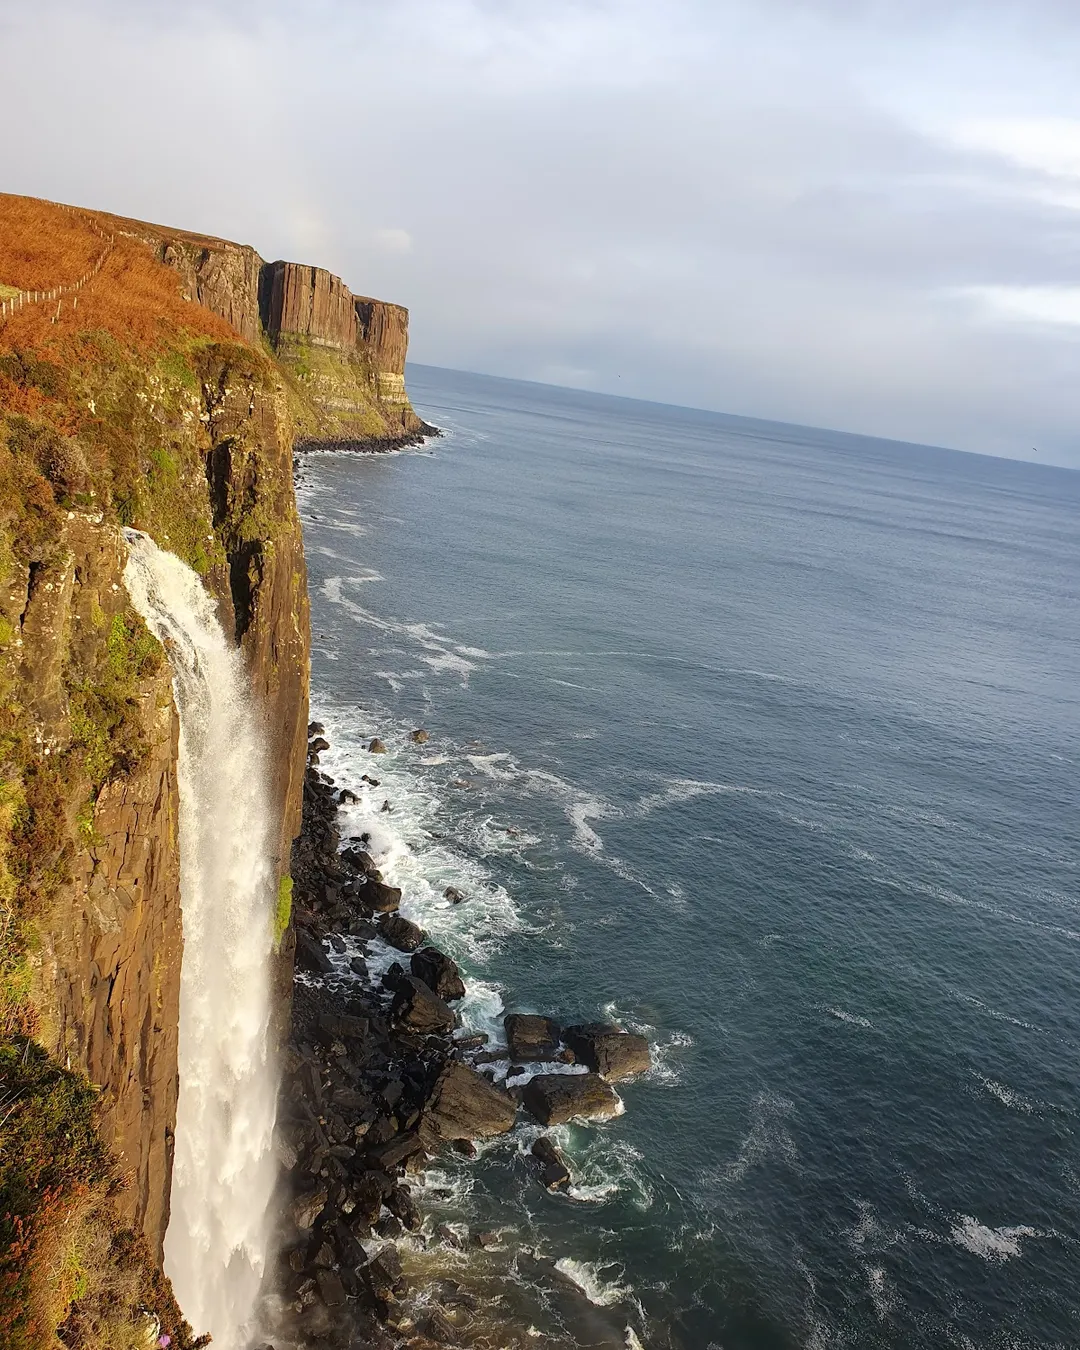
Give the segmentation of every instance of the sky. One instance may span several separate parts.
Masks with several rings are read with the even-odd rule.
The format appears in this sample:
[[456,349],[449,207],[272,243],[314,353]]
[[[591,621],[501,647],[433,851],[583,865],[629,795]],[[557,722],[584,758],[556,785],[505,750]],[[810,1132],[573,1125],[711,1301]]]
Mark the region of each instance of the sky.
[[346,0],[34,0],[0,0],[0,187],[239,239],[271,258],[317,263],[342,276],[354,291],[408,304],[414,361],[1080,467],[1080,0]]

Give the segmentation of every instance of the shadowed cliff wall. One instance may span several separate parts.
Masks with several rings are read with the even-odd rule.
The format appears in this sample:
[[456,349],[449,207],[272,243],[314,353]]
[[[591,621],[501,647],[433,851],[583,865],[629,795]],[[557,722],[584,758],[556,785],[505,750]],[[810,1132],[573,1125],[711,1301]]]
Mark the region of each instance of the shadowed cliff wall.
[[[167,662],[126,598],[122,525],[142,529],[201,573],[246,658],[255,700],[269,732],[280,872],[284,877],[300,818],[308,694],[308,607],[302,537],[292,486],[292,452],[298,421],[314,418],[293,379],[239,333],[258,334],[258,256],[242,246],[162,239],[149,227],[115,229],[115,249],[75,307],[29,306],[0,326],[0,707],[0,1095],[12,1087],[15,1107],[0,1119],[0,1344],[48,1345],[65,1316],[74,1343],[96,1350],[97,1291],[116,1288],[107,1266],[58,1279],[48,1257],[61,1231],[67,1242],[88,1213],[86,1195],[144,1235],[157,1262],[167,1221],[177,1086],[176,1052],[182,931],[178,856],[177,723]],[[0,196],[0,284],[29,288],[83,274],[86,257],[100,255],[103,219],[27,199]],[[78,1079],[95,1084],[97,1131],[128,1183],[117,1193],[88,1129]],[[37,1063],[37,1045],[51,1058],[35,1081],[70,1105],[58,1114],[4,1067]],[[138,1301],[164,1317],[167,1298],[144,1283]],[[291,934],[282,933],[282,988],[291,970]]]

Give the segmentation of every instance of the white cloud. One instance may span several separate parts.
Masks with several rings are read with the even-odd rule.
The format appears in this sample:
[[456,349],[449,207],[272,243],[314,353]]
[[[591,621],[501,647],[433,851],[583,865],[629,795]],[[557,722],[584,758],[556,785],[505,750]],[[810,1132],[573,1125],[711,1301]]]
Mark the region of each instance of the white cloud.
[[1057,117],[1012,117],[1008,118],[978,118],[961,121],[952,130],[952,137],[957,145],[998,155],[1022,167],[1056,177],[1076,180],[1080,185],[1080,119]]
[[388,253],[407,253],[411,251],[413,246],[413,240],[411,234],[405,229],[392,227],[376,229],[371,236],[377,248]]
[[1080,326],[1080,286],[1066,287],[986,285],[964,288],[959,294],[974,301],[988,318],[1006,321],[1054,325]]

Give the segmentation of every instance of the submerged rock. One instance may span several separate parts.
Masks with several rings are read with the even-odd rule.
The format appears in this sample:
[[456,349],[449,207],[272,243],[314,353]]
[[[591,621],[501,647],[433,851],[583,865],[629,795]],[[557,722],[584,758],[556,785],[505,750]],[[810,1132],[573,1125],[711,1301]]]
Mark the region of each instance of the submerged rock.
[[566,1027],[563,1034],[566,1043],[574,1052],[579,1061],[609,1082],[620,1081],[648,1071],[652,1065],[648,1042],[643,1036],[628,1033],[613,1024],[593,1023]]
[[466,898],[464,893],[454,886],[449,886],[443,891],[443,896],[454,904],[461,904]]
[[560,1030],[557,1023],[546,1017],[529,1014],[510,1014],[504,1018],[504,1026],[510,1058],[515,1061],[530,1062],[550,1060],[554,1057],[560,1042]]
[[422,744],[427,742],[429,738],[429,733],[422,728],[413,730],[410,734],[411,741],[418,744]]
[[517,1108],[508,1094],[495,1087],[472,1068],[459,1061],[450,1061],[440,1075],[423,1114],[424,1127],[445,1140],[485,1138],[507,1132],[514,1124]]
[[526,1085],[523,1092],[523,1105],[544,1126],[563,1124],[575,1118],[594,1119],[609,1119],[619,1113],[620,1101],[614,1090],[597,1074],[539,1074]]

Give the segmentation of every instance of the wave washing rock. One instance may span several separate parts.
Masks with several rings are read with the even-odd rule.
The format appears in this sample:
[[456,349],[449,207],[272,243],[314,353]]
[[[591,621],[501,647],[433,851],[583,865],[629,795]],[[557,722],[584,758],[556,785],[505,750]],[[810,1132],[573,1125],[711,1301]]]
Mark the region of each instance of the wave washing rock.
[[596,1074],[548,1074],[534,1076],[524,1088],[523,1105],[544,1126],[561,1125],[575,1118],[605,1120],[618,1115],[621,1108],[620,1100],[612,1088]]
[[642,1036],[626,1032],[617,1026],[604,1023],[567,1026],[563,1032],[563,1038],[578,1060],[609,1082],[621,1081],[648,1071],[651,1067],[651,1055],[647,1040]]

